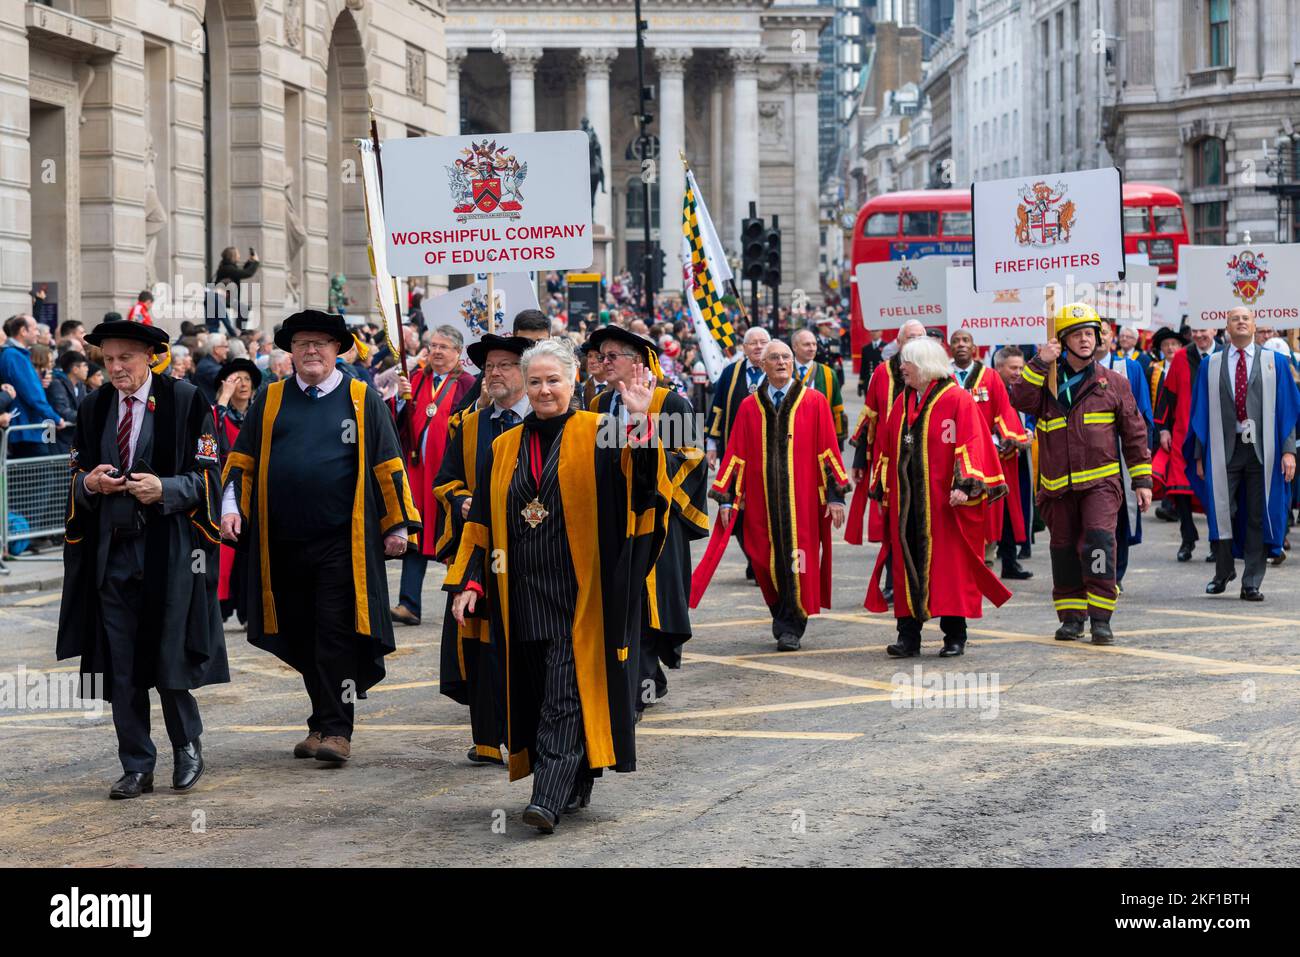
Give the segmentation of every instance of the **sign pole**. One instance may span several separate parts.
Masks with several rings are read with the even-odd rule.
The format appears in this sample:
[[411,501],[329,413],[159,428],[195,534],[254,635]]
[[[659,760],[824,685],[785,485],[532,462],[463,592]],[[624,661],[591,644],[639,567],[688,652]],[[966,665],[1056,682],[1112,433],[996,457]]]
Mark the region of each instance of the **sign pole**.
[[[390,348],[397,350],[402,375],[409,378],[407,359],[404,343],[404,333],[403,312],[397,290],[396,280],[394,278],[392,291],[398,324],[398,342],[389,344]],[[375,115],[371,103],[370,116],[370,135],[375,158],[377,178],[379,183],[381,206],[383,194],[383,174],[379,139]],[[382,236],[379,241],[384,241]]]
[[487,324],[487,330],[489,334],[496,334],[495,307],[495,293],[494,273],[488,272],[486,280]]

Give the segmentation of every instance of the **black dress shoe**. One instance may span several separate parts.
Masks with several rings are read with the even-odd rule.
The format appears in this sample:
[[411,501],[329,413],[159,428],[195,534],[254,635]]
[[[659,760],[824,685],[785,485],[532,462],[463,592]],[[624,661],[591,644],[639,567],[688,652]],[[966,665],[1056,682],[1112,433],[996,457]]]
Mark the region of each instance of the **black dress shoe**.
[[921,653],[919,646],[913,646],[900,643],[895,643],[887,646],[886,651],[888,656],[896,658],[908,658],[917,656]]
[[786,633],[779,636],[777,640],[777,649],[782,652],[799,650],[801,645],[799,636],[792,633]]
[[110,799],[129,799],[138,797],[143,793],[151,793],[154,789],[154,779],[152,773],[135,772],[125,772],[112,787],[110,793]]
[[1091,622],[1091,640],[1093,645],[1109,645],[1113,643],[1114,639],[1112,631],[1109,622],[1093,619]]
[[523,823],[535,827],[541,832],[547,834],[553,833],[558,822],[558,817],[547,809],[538,805],[531,804],[526,807],[522,817]]
[[191,789],[201,776],[204,770],[204,763],[202,757],[200,740],[196,739],[182,748],[174,750],[173,790],[184,791]]
[[471,748],[467,754],[467,758],[471,763],[480,764],[492,764],[500,766],[504,766],[505,762],[502,758],[479,753],[476,748]]
[[1221,594],[1225,592],[1227,583],[1233,580],[1237,577],[1235,572],[1225,579],[1221,579],[1216,577],[1209,582],[1205,589],[1206,594],[1213,595]]
[[1019,547],[1017,554],[1017,560],[1023,560],[1031,558],[1031,546],[1027,544]]
[[939,653],[939,657],[952,657],[964,655],[964,643],[960,644],[956,643],[946,643]]
[[1177,513],[1172,510],[1167,509],[1163,504],[1155,510],[1155,516],[1162,521],[1171,522],[1179,521]]
[[1018,562],[1013,566],[1004,566],[1000,577],[1005,580],[1026,580],[1033,578],[1033,572],[1023,568]]
[[589,806],[595,779],[585,778],[576,782],[573,793],[564,808],[564,813],[572,813]]
[[1084,623],[1082,619],[1067,619],[1061,623],[1054,635],[1055,639],[1059,641],[1068,641],[1077,640],[1083,637],[1084,631]]
[[1240,595],[1241,600],[1255,602],[1262,602],[1264,597],[1258,588],[1247,586],[1243,586]]
[[882,590],[882,596],[885,602],[892,604],[894,599],[894,592],[893,588],[887,587]]
[[1177,553],[1177,562],[1189,562],[1193,553],[1193,546],[1188,544],[1183,544],[1179,549]]
[[1213,549],[1211,549],[1211,553],[1206,556],[1205,562],[1212,563],[1216,561],[1216,558],[1213,552]]

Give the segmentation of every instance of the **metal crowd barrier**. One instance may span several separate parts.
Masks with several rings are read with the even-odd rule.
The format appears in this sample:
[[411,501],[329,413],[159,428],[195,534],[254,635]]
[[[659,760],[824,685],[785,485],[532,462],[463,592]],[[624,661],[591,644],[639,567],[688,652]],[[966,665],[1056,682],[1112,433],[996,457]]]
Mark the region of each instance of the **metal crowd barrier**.
[[66,453],[16,458],[11,455],[11,442],[16,433],[41,434],[48,438],[53,431],[53,422],[16,426],[0,431],[0,516],[0,571],[4,562],[11,559],[57,561],[62,559],[62,549],[47,548],[40,554],[30,554],[33,540],[53,538],[61,546],[64,531],[67,500],[71,480],[70,455]]

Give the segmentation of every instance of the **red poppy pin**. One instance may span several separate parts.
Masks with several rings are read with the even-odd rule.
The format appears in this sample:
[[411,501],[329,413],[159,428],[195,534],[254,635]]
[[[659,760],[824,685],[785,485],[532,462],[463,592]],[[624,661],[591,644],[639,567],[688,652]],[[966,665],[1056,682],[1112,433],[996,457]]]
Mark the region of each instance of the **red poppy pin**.
[[152,413],[155,411],[156,403],[154,395],[150,395],[147,400],[146,406],[148,412]]

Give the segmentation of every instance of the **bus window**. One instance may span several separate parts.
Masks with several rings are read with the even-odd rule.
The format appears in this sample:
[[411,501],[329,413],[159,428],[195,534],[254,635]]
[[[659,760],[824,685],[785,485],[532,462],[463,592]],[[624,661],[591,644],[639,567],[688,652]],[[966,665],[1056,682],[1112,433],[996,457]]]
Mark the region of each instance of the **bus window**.
[[943,213],[943,235],[948,236],[972,236],[972,222],[971,213],[967,211],[951,211]]
[[1125,235],[1144,234],[1149,233],[1149,207],[1143,206],[1132,207],[1126,206],[1123,210],[1123,231]]
[[864,227],[864,236],[871,237],[892,237],[898,234],[898,212],[882,212],[871,215],[867,220]]
[[912,211],[902,213],[902,236],[938,236],[938,223],[939,215],[937,211]]
[[1166,206],[1153,208],[1154,222],[1153,232],[1157,234],[1170,234],[1181,235],[1184,231],[1183,212],[1180,207]]

